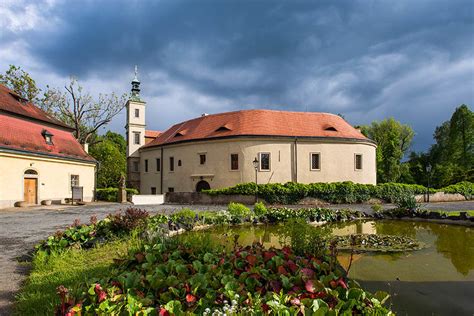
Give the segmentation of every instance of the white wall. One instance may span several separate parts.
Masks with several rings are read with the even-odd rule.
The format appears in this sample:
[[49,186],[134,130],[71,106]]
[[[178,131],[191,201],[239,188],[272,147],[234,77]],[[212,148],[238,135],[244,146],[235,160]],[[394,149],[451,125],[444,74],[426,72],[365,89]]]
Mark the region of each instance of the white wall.
[[95,176],[95,164],[69,161],[65,160],[50,158],[46,158],[0,152],[0,208],[5,207],[13,207],[15,202],[24,200],[24,172],[29,169],[35,170],[38,174],[38,204],[43,200],[52,200],[64,202],[64,198],[71,198],[70,175],[79,175],[79,186],[83,186],[83,194],[85,202],[93,200]]

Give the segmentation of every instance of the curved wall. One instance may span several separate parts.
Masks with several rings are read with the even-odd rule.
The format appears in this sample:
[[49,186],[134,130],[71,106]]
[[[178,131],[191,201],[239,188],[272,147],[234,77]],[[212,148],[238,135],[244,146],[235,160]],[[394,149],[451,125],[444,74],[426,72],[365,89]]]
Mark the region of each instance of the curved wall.
[[[201,180],[207,181],[211,188],[220,188],[227,187],[242,183],[255,181],[255,171],[252,161],[262,152],[270,153],[270,171],[258,171],[258,183],[284,183],[290,181],[303,183],[352,181],[358,183],[376,184],[375,145],[369,142],[357,142],[348,140],[312,139],[302,139],[274,138],[234,138],[191,142],[157,147],[140,149],[140,175],[141,183],[140,190],[142,194],[152,194],[152,188],[156,188],[156,193],[168,192],[171,187],[176,192],[191,192],[196,190],[196,184]],[[320,153],[320,170],[311,170],[310,153]],[[355,154],[361,154],[363,162],[362,170],[355,170]],[[231,170],[231,154],[238,154],[238,170]],[[174,158],[174,171],[170,171],[170,157]],[[162,159],[160,171],[156,168],[157,158]],[[200,164],[200,155],[206,155],[206,160],[204,164]],[[148,171],[145,170],[145,160],[148,160]],[[163,182],[163,190],[160,189]]]

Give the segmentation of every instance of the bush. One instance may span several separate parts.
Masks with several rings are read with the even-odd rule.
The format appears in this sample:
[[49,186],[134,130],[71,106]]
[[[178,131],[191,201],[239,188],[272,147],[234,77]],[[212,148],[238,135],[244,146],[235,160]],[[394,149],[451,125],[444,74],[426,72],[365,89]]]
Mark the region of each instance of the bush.
[[396,202],[398,208],[405,211],[412,212],[416,211],[419,208],[414,195],[406,193],[398,196],[395,202]]
[[146,225],[146,221],[150,214],[147,211],[136,208],[129,207],[124,213],[117,213],[109,216],[111,229],[114,234],[118,235],[130,233],[133,229],[142,228]]
[[[118,193],[119,189],[117,188],[100,188],[96,189],[96,196],[97,200],[102,201],[113,202],[117,202]],[[140,192],[138,190],[131,188],[126,188],[127,195],[127,199],[128,198],[132,195],[138,194]]]
[[451,185],[440,190],[446,193],[457,194],[455,193],[463,195],[466,199],[467,200],[472,200],[474,197],[474,183],[468,182],[469,181],[465,181],[455,184]]
[[231,217],[233,223],[238,223],[244,221],[252,216],[252,213],[249,208],[242,204],[238,203],[231,202],[230,204],[229,202],[228,208],[227,210]]
[[[276,204],[295,204],[299,201],[307,197],[323,200],[327,202],[336,204],[345,203],[361,203],[366,202],[372,198],[377,198],[391,203],[396,202],[399,198],[408,194],[410,195],[425,194],[428,189],[422,185],[395,183],[385,183],[377,185],[364,184],[360,184],[349,182],[327,183],[317,183],[305,184],[289,182],[284,184],[277,183],[271,184],[259,184],[258,187],[253,183],[239,184],[233,187],[204,191],[210,195],[255,195],[258,188],[258,196],[262,198],[269,203]],[[440,190],[430,188],[430,193],[435,193],[439,191],[449,193],[458,193],[464,195],[467,199],[471,199],[474,195],[474,184],[470,182],[462,182],[455,185],[450,186]]]
[[255,203],[253,211],[254,211],[254,214],[258,217],[266,214],[267,213],[267,209],[263,202],[259,202]]

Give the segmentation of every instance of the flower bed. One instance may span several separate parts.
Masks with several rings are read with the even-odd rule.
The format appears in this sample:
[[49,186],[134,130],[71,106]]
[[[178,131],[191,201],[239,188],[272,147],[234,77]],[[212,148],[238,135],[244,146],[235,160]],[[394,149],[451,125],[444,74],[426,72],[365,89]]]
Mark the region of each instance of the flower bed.
[[329,259],[295,255],[290,248],[276,249],[266,249],[257,244],[243,248],[237,246],[232,252],[223,252],[218,249],[211,250],[194,246],[164,242],[160,244],[148,245],[134,253],[132,257],[121,264],[122,269],[116,274],[92,284],[82,296],[75,298],[65,295],[65,289],[61,289],[63,303],[59,308],[61,314],[104,315],[119,315],[123,314],[142,315],[236,315],[265,314],[284,315],[311,314],[315,312],[322,315],[329,313],[340,314],[370,314],[387,315],[391,313],[383,304],[389,296],[385,293],[379,292],[373,295],[362,290],[357,283],[347,278],[344,270]]

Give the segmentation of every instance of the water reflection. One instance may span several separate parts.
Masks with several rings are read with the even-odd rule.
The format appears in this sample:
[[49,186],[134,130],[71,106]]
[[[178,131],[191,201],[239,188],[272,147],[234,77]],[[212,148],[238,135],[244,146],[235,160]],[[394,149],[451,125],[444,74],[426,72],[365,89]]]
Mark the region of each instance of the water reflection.
[[[411,252],[391,253],[376,253],[356,254],[350,273],[351,277],[362,280],[379,281],[391,281],[395,280],[410,281],[474,281],[474,228],[425,222],[386,220],[388,221],[362,221],[332,224],[321,227],[314,227],[315,230],[335,235],[345,235],[357,233],[407,236],[418,240],[428,245],[426,249]],[[280,247],[286,244],[291,244],[291,228],[287,225],[263,226],[221,227],[208,232],[214,240],[225,245],[232,245],[233,235],[239,235],[239,243],[245,245],[259,242],[268,247]],[[342,265],[347,267],[349,263],[349,254],[341,252],[338,257]]]

